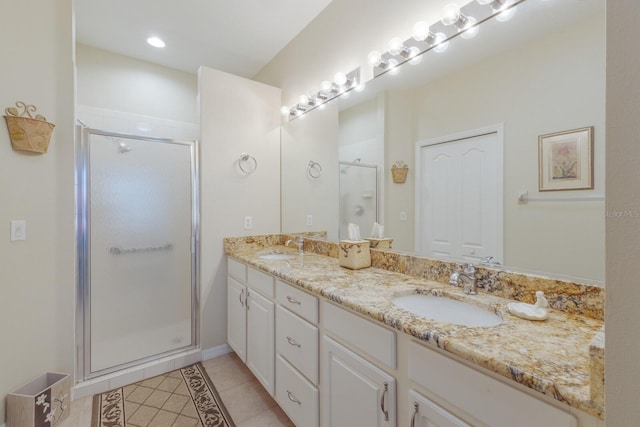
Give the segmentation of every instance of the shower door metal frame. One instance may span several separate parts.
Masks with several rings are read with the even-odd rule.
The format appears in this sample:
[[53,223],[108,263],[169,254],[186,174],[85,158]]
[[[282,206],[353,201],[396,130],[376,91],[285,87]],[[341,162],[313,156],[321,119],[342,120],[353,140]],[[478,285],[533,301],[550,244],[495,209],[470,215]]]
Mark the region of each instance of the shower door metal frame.
[[[76,162],[75,169],[76,203],[76,240],[78,256],[77,262],[76,299],[76,382],[87,380],[189,350],[199,348],[200,344],[200,202],[199,175],[199,141],[183,141],[100,130],[82,126],[76,126]],[[90,298],[91,294],[90,281],[91,276],[90,265],[90,186],[89,135],[98,135],[108,137],[133,139],[143,141],[190,146],[191,172],[191,197],[192,201],[191,228],[191,344],[183,347],[129,362],[95,372],[91,372],[91,327]]]

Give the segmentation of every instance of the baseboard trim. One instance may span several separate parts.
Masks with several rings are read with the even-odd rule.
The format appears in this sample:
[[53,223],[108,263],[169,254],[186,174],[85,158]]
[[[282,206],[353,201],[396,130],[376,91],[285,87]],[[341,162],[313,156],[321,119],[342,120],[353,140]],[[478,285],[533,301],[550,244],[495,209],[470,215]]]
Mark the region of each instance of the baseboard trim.
[[232,352],[231,348],[226,342],[225,344],[219,345],[202,351],[202,359],[203,361],[215,358],[223,355]]

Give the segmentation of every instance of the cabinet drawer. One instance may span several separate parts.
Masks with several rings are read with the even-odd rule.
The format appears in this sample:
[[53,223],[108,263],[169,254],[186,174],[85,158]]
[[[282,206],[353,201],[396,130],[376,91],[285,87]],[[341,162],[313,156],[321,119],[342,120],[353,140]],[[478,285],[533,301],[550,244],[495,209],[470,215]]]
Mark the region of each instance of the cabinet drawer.
[[310,322],[316,324],[318,323],[318,299],[314,296],[296,288],[280,280],[276,280],[276,298],[279,303]]
[[345,310],[328,303],[323,303],[323,321],[327,330],[337,337],[341,339],[351,347],[355,347],[370,356],[381,362],[388,367],[392,369],[396,369],[396,334],[392,331],[386,329]]
[[250,287],[258,291],[265,296],[272,298],[274,297],[274,278],[268,274],[260,271],[252,267],[248,267],[247,276],[247,282]]
[[424,387],[447,402],[463,410],[475,418],[493,427],[538,427],[543,426],[566,427],[577,427],[577,421],[572,415],[506,384],[505,384],[416,342],[409,342],[409,379]]
[[229,257],[227,263],[227,267],[228,275],[233,277],[241,282],[246,283],[247,279],[247,268],[245,264],[241,262]]
[[281,306],[276,307],[276,351],[295,367],[313,383],[318,385],[318,328],[312,325]]
[[280,405],[297,427],[317,427],[319,424],[319,396],[318,389],[292,367],[278,354],[276,357],[276,399]]

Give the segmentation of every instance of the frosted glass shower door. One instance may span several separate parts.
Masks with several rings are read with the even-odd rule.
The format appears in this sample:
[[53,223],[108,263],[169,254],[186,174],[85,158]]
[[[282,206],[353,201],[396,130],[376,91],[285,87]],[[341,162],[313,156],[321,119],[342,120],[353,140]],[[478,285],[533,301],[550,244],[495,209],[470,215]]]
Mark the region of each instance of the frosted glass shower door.
[[378,191],[377,166],[358,163],[340,162],[340,173],[339,184],[340,200],[339,204],[340,212],[340,239],[348,239],[348,224],[353,223],[359,225],[362,237],[368,236],[373,226],[374,222],[378,221]]
[[147,140],[123,136],[88,134],[88,239],[89,267],[88,312],[90,320],[88,339],[90,343],[90,373],[108,370],[157,355],[194,345],[194,260],[193,239],[195,227],[193,186],[194,144]]

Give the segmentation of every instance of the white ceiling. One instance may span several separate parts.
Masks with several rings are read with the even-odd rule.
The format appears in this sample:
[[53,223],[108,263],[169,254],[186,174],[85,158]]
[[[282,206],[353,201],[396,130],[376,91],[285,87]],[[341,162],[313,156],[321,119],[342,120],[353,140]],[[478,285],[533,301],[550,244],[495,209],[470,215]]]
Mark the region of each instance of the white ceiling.
[[[245,77],[252,77],[265,65],[333,0],[93,0],[74,0],[76,20],[76,39],[80,43],[192,73],[196,73],[199,66],[203,65]],[[149,36],[160,36],[168,45],[162,49],[153,48],[145,42]]]

